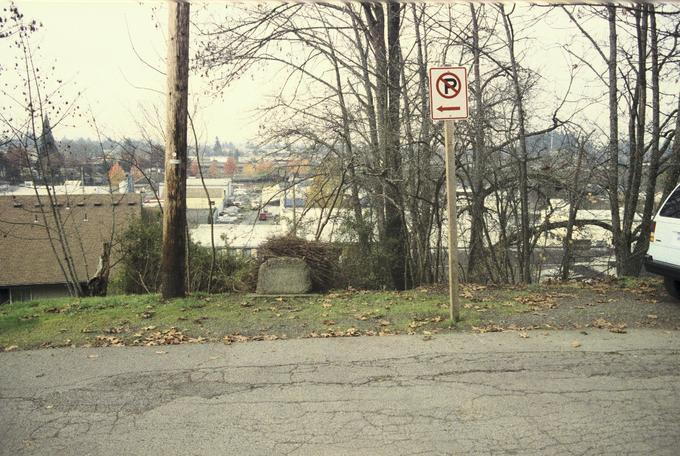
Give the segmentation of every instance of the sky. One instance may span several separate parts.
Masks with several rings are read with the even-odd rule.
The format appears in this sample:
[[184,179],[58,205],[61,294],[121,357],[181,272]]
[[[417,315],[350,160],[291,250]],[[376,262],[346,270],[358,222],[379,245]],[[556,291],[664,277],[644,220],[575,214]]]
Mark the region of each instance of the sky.
[[[54,65],[58,78],[68,82],[63,90],[65,98],[80,96],[78,100],[84,117],[74,119],[56,130],[57,138],[96,138],[96,131],[86,119],[94,116],[101,134],[114,138],[142,136],[140,125],[152,130],[164,122],[165,82],[164,69],[167,14],[164,1],[142,3],[130,0],[107,1],[15,0],[17,5],[26,17],[38,20],[44,25],[32,38],[40,48],[36,55],[37,64],[47,69]],[[220,94],[212,93],[205,78],[190,75],[190,103],[201,142],[212,144],[217,136],[223,142],[241,143],[257,139],[260,117],[257,110],[266,105],[268,96],[276,94],[278,88],[263,74],[248,74]],[[560,46],[572,40],[575,34],[573,28],[569,27],[565,16],[555,15],[532,26],[532,40],[526,44],[532,68],[538,69],[542,79],[542,106],[552,107],[565,91],[573,61]],[[599,95],[604,91],[587,71],[579,70],[579,78],[573,89],[575,96],[587,95],[607,101]],[[211,2],[192,7],[192,14],[223,13],[224,2]],[[0,40],[0,63],[9,61],[17,55]],[[603,107],[589,107],[591,117],[597,119]],[[11,72],[0,70],[0,80],[13,78]],[[9,0],[0,0],[0,6],[9,5]],[[155,117],[154,109],[160,113],[160,118]]]
[[[43,24],[43,28],[34,36],[35,44],[40,46],[37,56],[38,64],[48,68],[54,65],[60,78],[66,81],[65,95],[74,97],[81,91],[79,101],[84,118],[74,120],[56,131],[57,137],[95,137],[94,128],[83,119],[92,113],[101,132],[110,137],[140,136],[139,123],[145,124],[144,111],[153,113],[155,105],[163,114],[165,83],[165,76],[155,69],[164,71],[167,13],[163,2],[140,3],[132,1],[52,1],[33,0],[14,2],[27,18],[34,18]],[[243,142],[255,137],[258,127],[254,109],[265,101],[264,92],[257,90],[257,78],[244,78],[220,96],[205,93],[209,88],[204,78],[190,77],[190,98],[192,107],[198,110],[195,117],[200,136],[210,144],[217,135],[222,141]],[[11,52],[4,45],[0,50],[0,61],[5,61]],[[0,0],[0,5],[9,5],[8,1]]]

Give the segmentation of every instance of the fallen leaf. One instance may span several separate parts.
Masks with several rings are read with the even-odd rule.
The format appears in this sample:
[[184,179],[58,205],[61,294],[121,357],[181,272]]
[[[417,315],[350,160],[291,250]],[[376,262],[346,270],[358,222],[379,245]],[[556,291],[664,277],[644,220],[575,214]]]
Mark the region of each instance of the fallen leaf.
[[154,353],[159,354],[167,354],[167,351],[157,351]]
[[494,324],[487,324],[487,325],[479,327],[473,326],[470,328],[474,331],[479,332],[477,333],[498,332],[503,332],[504,328]]
[[527,332],[520,332],[519,335],[522,338],[528,338],[529,336]]
[[646,318],[652,319],[656,319],[659,317],[656,315],[650,314],[646,316],[648,317]]
[[5,351],[8,352],[14,351],[18,349],[18,346],[14,345],[12,345],[5,348]]
[[613,333],[626,333],[626,323],[614,323],[610,322],[603,318],[598,318],[592,322],[592,326],[602,329],[607,329]]
[[114,347],[123,346],[125,345],[123,341],[117,337],[109,336],[100,336],[96,336],[95,343],[99,346],[110,347],[108,346]]
[[391,324],[390,321],[384,319],[382,319],[378,321],[381,326],[389,326]]
[[573,340],[575,341],[572,341],[571,345],[573,348],[577,348],[581,346],[581,343],[577,340]]

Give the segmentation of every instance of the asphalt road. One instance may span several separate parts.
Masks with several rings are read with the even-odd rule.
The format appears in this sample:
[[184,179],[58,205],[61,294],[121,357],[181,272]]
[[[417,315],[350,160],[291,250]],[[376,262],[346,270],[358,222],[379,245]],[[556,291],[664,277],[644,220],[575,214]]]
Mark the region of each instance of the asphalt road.
[[677,455],[680,444],[680,331],[632,330],[627,334],[589,331],[588,335],[570,331],[532,332],[524,339],[517,332],[436,336],[428,342],[414,336],[260,342],[238,344],[50,350],[0,353],[0,455],[125,455],[148,454],[177,455],[359,455],[612,454]]

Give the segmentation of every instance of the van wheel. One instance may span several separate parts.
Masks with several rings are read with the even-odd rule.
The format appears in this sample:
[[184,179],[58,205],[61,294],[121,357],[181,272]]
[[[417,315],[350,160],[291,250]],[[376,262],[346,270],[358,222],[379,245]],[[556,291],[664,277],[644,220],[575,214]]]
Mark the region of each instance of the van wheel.
[[680,299],[680,281],[669,277],[664,277],[664,284],[667,291],[671,296],[677,299]]

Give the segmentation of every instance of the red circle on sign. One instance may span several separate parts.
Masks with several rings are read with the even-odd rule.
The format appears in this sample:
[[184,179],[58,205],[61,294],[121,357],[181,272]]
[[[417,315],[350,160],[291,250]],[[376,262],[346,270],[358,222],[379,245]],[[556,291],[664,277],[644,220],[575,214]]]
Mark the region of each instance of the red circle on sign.
[[[450,72],[446,72],[439,76],[436,83],[436,89],[440,96],[449,99],[455,98],[460,92],[462,85],[460,79],[456,74]],[[454,83],[452,86],[448,79],[454,79]],[[449,94],[449,90],[451,91]]]

